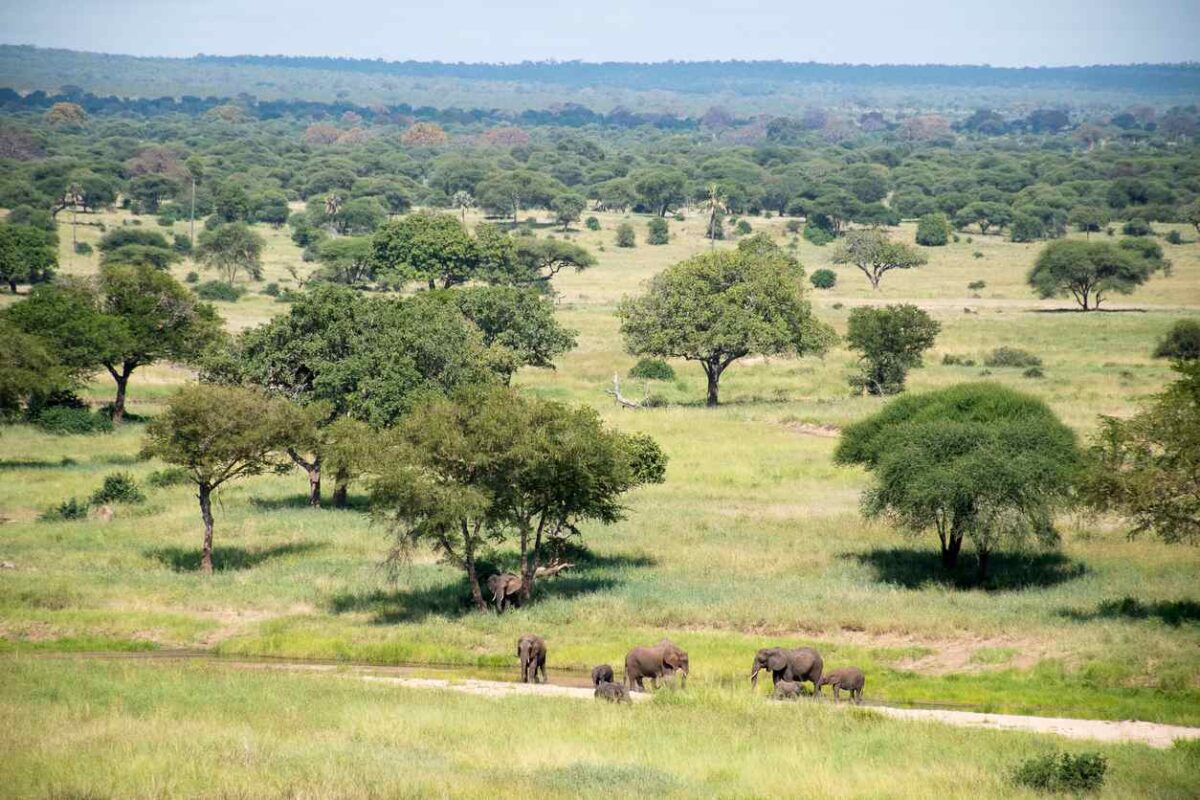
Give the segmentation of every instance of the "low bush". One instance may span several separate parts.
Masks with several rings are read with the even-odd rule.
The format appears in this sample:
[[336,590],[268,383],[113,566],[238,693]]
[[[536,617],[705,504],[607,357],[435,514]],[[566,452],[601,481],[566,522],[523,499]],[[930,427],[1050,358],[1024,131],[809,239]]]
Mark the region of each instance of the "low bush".
[[967,287],[970,290],[974,291],[978,291],[986,288],[986,282],[982,280],[976,280],[969,283]]
[[809,223],[805,225],[802,236],[811,243],[817,246],[824,246],[831,242],[836,238],[834,234],[823,227]]
[[194,290],[200,299],[210,301],[235,302],[245,293],[244,289],[232,285],[226,282],[213,280],[198,285]]
[[648,245],[666,245],[669,241],[669,231],[666,219],[659,217],[651,219],[648,223],[648,229],[646,241]]
[[628,223],[622,223],[617,227],[616,236],[616,246],[624,248],[631,248],[636,246],[636,235],[633,227]]
[[802,229],[802,226],[799,220],[795,219],[789,219],[785,224],[785,230],[790,234],[796,235],[800,233]]
[[38,518],[42,521],[49,522],[79,520],[87,517],[89,505],[82,503],[73,497],[68,500],[43,512]]
[[186,255],[191,253],[193,249],[193,243],[189,236],[182,234],[174,234],[173,239],[172,248],[178,253]]
[[1166,234],[1165,239],[1169,244],[1176,245],[1180,245],[1184,243],[1181,233],[1177,230],[1171,230]]
[[942,363],[944,365],[961,366],[975,366],[975,361],[972,359],[964,356],[960,356],[955,354],[948,353],[943,356]]
[[597,217],[593,216],[589,216],[585,221],[585,227],[591,231],[597,231],[601,230],[601,224]]
[[93,248],[88,242],[76,242],[74,246],[74,252],[77,254],[86,256],[93,254]]
[[814,271],[810,277],[810,281],[815,288],[820,289],[831,289],[836,285],[837,279],[837,274],[832,270],[823,268]]
[[1045,373],[1041,367],[1034,366],[1028,368],[1022,373],[1024,377],[1032,379],[1040,379],[1045,377]]
[[1176,321],[1157,344],[1153,353],[1153,357],[1187,361],[1194,360],[1200,360],[1200,320],[1194,319],[1182,319]]
[[664,396],[657,394],[650,394],[643,399],[640,403],[641,406],[647,408],[656,408],[668,406],[668,401]]
[[655,380],[674,380],[675,372],[669,363],[659,358],[641,358],[628,373],[631,378],[637,378]]
[[1002,346],[991,351],[986,357],[984,361],[985,366],[992,367],[1016,367],[1020,368],[1037,367],[1042,366],[1042,360],[1035,355],[1021,349]]
[[105,476],[102,486],[93,493],[90,499],[91,505],[96,506],[112,503],[128,503],[133,504],[145,502],[145,496],[138,486],[136,481],[130,473],[118,472]]
[[186,283],[193,284],[198,283],[200,278],[199,274],[195,271],[189,271],[186,275],[184,279]]
[[272,297],[278,297],[281,291],[277,282],[270,282],[261,290],[261,294]]
[[1122,226],[1122,233],[1127,236],[1148,236],[1153,235],[1153,229],[1148,221],[1136,218],[1128,221]]
[[735,227],[735,231],[737,235],[742,236],[749,235],[752,231],[752,226],[747,220],[743,219],[738,221]]
[[32,421],[37,427],[48,432],[63,435],[76,435],[111,432],[113,428],[111,417],[100,412],[94,412],[88,409],[66,406],[54,406],[39,410]]
[[158,470],[151,473],[147,476],[145,482],[149,485],[156,488],[164,488],[188,483],[190,480],[187,470],[181,467],[170,467],[162,470]]
[[1102,754],[1095,752],[1086,752],[1075,755],[1064,752],[1057,752],[1025,760],[1018,766],[1013,775],[1013,782],[1018,785],[1041,791],[1071,793],[1090,793],[1099,791],[1103,786],[1108,762]]

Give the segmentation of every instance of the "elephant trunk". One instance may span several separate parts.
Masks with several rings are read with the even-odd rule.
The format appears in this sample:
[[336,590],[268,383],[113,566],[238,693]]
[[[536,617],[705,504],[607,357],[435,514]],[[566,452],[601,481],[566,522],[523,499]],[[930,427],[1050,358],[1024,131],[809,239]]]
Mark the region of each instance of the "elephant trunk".
[[752,690],[756,688],[758,675],[761,668],[758,664],[755,664],[750,677]]

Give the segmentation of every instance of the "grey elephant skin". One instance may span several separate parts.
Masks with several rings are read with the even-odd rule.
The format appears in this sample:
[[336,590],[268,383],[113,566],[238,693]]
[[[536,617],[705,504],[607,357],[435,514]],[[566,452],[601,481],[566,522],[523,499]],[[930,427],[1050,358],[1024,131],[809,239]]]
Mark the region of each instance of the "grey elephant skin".
[[848,667],[831,671],[822,677],[820,681],[821,686],[831,685],[835,701],[840,701],[839,691],[844,690],[850,692],[851,700],[857,704],[861,704],[863,691],[865,684],[865,676],[860,669],[853,667]]
[[490,576],[485,582],[492,593],[492,600],[498,613],[502,613],[507,605],[519,605],[520,594],[522,587],[522,579],[517,575],[510,573],[501,573]]
[[592,682],[594,686],[598,686],[603,683],[610,683],[614,682],[614,671],[610,664],[602,664],[593,668],[592,673]]
[[[546,683],[546,678],[545,664],[546,660],[546,645],[540,637],[530,634],[524,634],[518,641],[517,652],[521,668],[521,682]],[[537,680],[539,671],[541,675],[541,681]]]
[[802,686],[799,682],[783,680],[776,684],[771,697],[776,700],[794,700],[800,698],[804,692]]
[[635,647],[628,654],[625,661],[625,680],[629,690],[645,692],[644,679],[649,678],[653,688],[658,689],[658,679],[672,676],[676,672],[680,673],[681,688],[685,688],[689,669],[688,654],[666,638],[653,645]]
[[627,689],[623,684],[609,681],[598,684],[595,689],[594,696],[598,699],[602,699],[614,703],[633,703]]
[[756,687],[759,672],[765,668],[771,672],[774,686],[778,686],[781,681],[799,682],[810,681],[813,685],[815,695],[820,693],[820,682],[823,670],[823,662],[821,656],[811,648],[805,647],[786,649],[776,647],[757,650],[750,677],[752,689]]

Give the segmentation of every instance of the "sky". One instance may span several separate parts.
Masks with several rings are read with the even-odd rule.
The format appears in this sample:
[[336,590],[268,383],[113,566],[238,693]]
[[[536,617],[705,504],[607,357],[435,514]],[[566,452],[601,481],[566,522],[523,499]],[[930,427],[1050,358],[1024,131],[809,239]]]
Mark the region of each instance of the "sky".
[[571,0],[425,0],[155,0],[79,0],[71,5],[38,0],[0,0],[0,42],[134,55],[257,54],[318,55],[370,58],[486,62],[536,60],[633,61],[751,59],[845,63],[939,63],[1025,66],[1200,61],[1200,0],[943,0],[810,2],[793,0],[603,0],[594,4]]

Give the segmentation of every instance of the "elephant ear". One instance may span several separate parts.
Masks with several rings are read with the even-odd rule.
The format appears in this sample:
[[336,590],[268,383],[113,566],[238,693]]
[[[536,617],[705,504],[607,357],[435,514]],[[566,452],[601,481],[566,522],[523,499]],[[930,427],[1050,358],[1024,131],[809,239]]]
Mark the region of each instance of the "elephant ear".
[[774,672],[784,670],[787,666],[787,659],[785,654],[779,650],[773,650],[768,656],[767,663],[770,670]]

